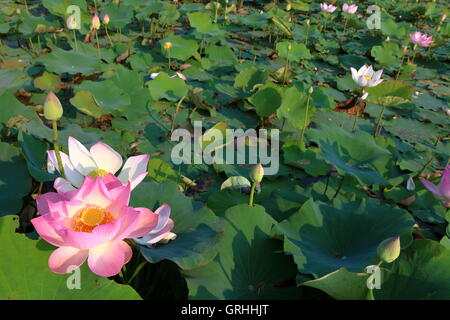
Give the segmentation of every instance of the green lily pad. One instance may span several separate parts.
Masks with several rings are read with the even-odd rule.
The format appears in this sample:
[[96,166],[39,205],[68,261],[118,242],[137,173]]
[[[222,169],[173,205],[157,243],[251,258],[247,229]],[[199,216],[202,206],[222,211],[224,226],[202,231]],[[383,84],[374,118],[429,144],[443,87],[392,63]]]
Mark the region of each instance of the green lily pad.
[[402,251],[400,257],[393,262],[392,268],[389,271],[383,268],[381,290],[374,290],[374,298],[388,300],[423,300],[450,299],[450,252],[446,247],[435,241],[426,239],[428,240],[416,240],[406,249]]
[[286,252],[292,254],[300,272],[320,277],[343,267],[353,272],[362,272],[366,266],[378,263],[376,251],[378,244],[385,239],[394,236],[401,236],[401,243],[404,248],[413,240],[411,235],[414,220],[409,214],[398,209],[394,209],[386,205],[379,205],[363,201],[359,202],[352,202],[338,206],[330,206],[319,202],[317,203],[310,199],[295,213],[286,220],[280,223],[278,228],[285,236],[284,248]]
[[260,87],[256,93],[249,98],[249,100],[255,107],[256,111],[259,116],[268,116],[274,113],[280,106],[282,102],[282,90],[272,83],[268,81],[265,85]]
[[46,142],[39,140],[28,134],[20,130],[19,136],[19,140],[21,143],[23,153],[25,157],[27,166],[30,173],[32,177],[36,180],[40,182],[48,181],[56,179],[56,175],[48,173],[47,170],[47,155],[46,151],[49,150],[48,144]]
[[183,80],[177,77],[170,78],[168,74],[162,72],[153,80],[146,83],[150,91],[150,94],[153,100],[166,99],[170,101],[176,101],[187,95],[188,91],[188,87]]
[[150,262],[155,263],[165,259],[173,261],[182,269],[191,269],[197,266],[206,264],[214,258],[218,251],[221,238],[220,228],[218,219],[212,211],[193,201],[179,192],[176,184],[171,182],[167,182],[160,184],[156,182],[143,182],[132,192],[131,205],[135,207],[145,207],[154,210],[159,206],[166,203],[171,207],[171,218],[174,222],[174,227],[172,231],[177,234],[177,238],[166,244],[161,244],[154,248],[149,248],[145,246],[139,246],[142,254]]
[[366,298],[369,290],[367,285],[367,281],[370,275],[366,273],[353,273],[344,268],[339,269],[320,278],[304,282],[301,285],[315,288],[324,291],[333,298],[339,300],[362,300]]
[[55,90],[55,89],[61,82],[61,81],[60,77],[56,74],[49,73],[45,71],[41,76],[37,77],[34,81],[34,86],[39,89],[48,91],[49,90]]
[[70,103],[75,106],[78,110],[95,118],[99,118],[104,112],[102,107],[98,105],[94,97],[91,92],[85,91],[78,91],[73,98],[70,99]]
[[118,284],[112,280],[98,276],[90,271],[86,262],[79,270],[79,290],[76,286],[76,270],[70,274],[62,275],[51,272],[48,266],[48,260],[52,250],[56,248],[42,240],[31,240],[23,234],[14,233],[18,223],[11,217],[1,217],[0,222],[0,248],[2,255],[0,262],[0,299],[13,300],[126,300],[141,300],[140,296],[129,286]]
[[376,104],[383,106],[394,106],[405,103],[411,102],[412,99],[413,89],[410,85],[403,81],[397,80],[391,81],[385,81],[375,87],[367,88],[364,90],[369,93],[367,100],[368,102]]
[[[160,41],[161,47],[164,43],[169,42],[173,44],[172,48],[170,49],[170,54],[171,58],[182,60],[186,60],[193,56],[198,55],[198,45],[196,40],[186,38],[181,36],[172,35]],[[169,51],[162,49],[164,56],[169,57]]]
[[372,163],[376,160],[382,158],[389,157],[390,153],[386,150],[376,145],[372,136],[364,131],[348,132],[336,126],[330,125],[326,126],[321,124],[317,129],[308,130],[308,135],[313,140],[318,142],[321,157],[330,163],[336,166],[338,172],[342,175],[349,174],[355,177],[363,184],[387,184],[384,179],[373,167]]
[[38,61],[45,65],[46,69],[51,72],[56,73],[62,73],[66,72],[70,74],[80,73],[87,74],[91,74],[97,71],[100,66],[100,60],[96,55],[89,54],[74,50],[67,51],[59,48],[55,48],[52,52],[44,55],[38,58]]
[[222,220],[224,228],[224,238],[217,257],[207,265],[199,268],[182,271],[188,284],[190,299],[256,299],[260,300],[267,299],[298,299],[298,289],[294,287],[288,288],[277,288],[276,284],[289,279],[295,277],[295,266],[290,258],[281,252],[281,242],[270,238],[275,221],[265,211],[263,207],[259,206],[251,207],[245,204],[232,207],[227,210]]
[[4,142],[0,142],[0,215],[11,214],[17,213],[22,207],[22,197],[28,194],[31,187],[31,178],[28,172],[27,164],[20,154],[18,149],[12,145]]
[[308,99],[308,94],[304,92],[299,91],[296,87],[292,87],[285,90],[282,98],[282,102],[280,106],[277,111],[278,117],[284,118],[291,124],[295,127],[301,129],[307,127],[311,121],[313,113],[315,108],[311,104],[311,99]]
[[15,96],[10,93],[4,93],[0,95],[0,104],[2,107],[0,115],[0,123],[5,126],[10,127],[19,121],[23,121],[38,120],[39,118],[34,110],[30,107],[25,106],[21,102],[17,100]]
[[[287,58],[291,61],[295,61],[301,59],[308,59],[312,57],[309,50],[305,45],[304,43],[298,43],[294,41],[284,41],[277,43],[276,50],[280,53],[280,57]],[[289,48],[290,45],[290,50]]]

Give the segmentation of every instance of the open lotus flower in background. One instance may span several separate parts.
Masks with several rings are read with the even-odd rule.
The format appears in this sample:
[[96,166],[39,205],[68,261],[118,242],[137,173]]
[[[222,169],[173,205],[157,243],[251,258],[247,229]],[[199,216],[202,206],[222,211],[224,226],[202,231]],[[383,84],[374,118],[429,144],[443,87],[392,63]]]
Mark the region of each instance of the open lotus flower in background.
[[119,273],[123,265],[129,261],[132,255],[132,250],[123,239],[141,237],[147,234],[157,225],[158,215],[145,208],[134,208],[128,206],[131,191],[130,182],[123,186],[114,176],[110,175],[111,180],[108,184],[101,178],[86,177],[81,187],[73,193],[65,194],[50,192],[37,197],[37,205],[40,216],[31,220],[38,234],[46,241],[58,247],[51,255],[49,259],[49,267],[53,272],[61,274],[68,273],[84,263],[87,258],[89,267],[95,274],[106,277],[112,276]]
[[320,8],[324,11],[329,13],[333,13],[337,8],[337,7],[330,4],[331,5],[329,5],[325,3],[320,3]]
[[161,243],[165,243],[176,238],[176,234],[171,232],[174,226],[174,223],[172,219],[170,219],[170,214],[171,208],[166,204],[161,206],[154,212],[157,216],[158,221],[156,227],[152,229],[149,233],[140,238],[133,239],[137,243],[143,245],[151,246],[159,242]]
[[432,40],[432,36],[428,36],[427,34],[423,33],[423,35],[420,31],[416,31],[416,32],[410,34],[410,38],[414,44],[420,46],[425,47],[429,47],[433,42],[434,44],[434,40]]
[[346,3],[345,2],[342,8],[343,11],[350,14],[354,14],[357,10],[358,6],[354,5],[356,4],[349,5]]
[[[66,179],[61,178],[57,178],[54,185],[56,190],[61,193],[73,191],[82,184],[85,176],[98,177],[102,178],[110,174],[114,175],[121,168],[120,174],[118,176],[118,180],[124,184],[130,183],[132,190],[147,176],[147,166],[150,155],[141,155],[129,157],[122,168],[123,161],[121,155],[104,142],[95,143],[88,151],[79,141],[72,137],[68,137],[68,143],[69,154],[68,155],[60,151],[60,153]],[[52,173],[55,168],[59,171],[55,150],[47,151],[48,155],[48,171]]]
[[382,69],[375,72],[371,66],[364,65],[358,70],[352,67],[351,69],[352,75],[352,79],[361,87],[373,87],[377,85],[382,82],[381,76],[383,71]]
[[441,201],[444,205],[445,206],[450,208],[450,165],[447,165],[442,176],[440,183],[438,186],[434,185],[434,184],[427,180],[421,180],[421,181],[426,188],[433,193],[434,196]]

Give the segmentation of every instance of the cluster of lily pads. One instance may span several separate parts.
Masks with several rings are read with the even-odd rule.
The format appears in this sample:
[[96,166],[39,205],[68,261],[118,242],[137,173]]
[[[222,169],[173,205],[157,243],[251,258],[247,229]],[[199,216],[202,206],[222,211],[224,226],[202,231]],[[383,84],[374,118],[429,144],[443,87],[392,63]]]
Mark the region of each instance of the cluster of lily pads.
[[[450,182],[449,35],[448,10],[446,0],[430,2],[376,0],[372,2],[329,0],[250,1],[74,0],[4,0],[0,5],[0,252],[0,299],[375,299],[450,299]],[[193,132],[194,122],[202,122],[201,148],[206,149],[210,141],[205,138],[211,130],[252,129],[279,130],[279,173],[265,175],[264,163],[231,164],[227,162],[174,164],[171,157],[173,148],[172,133],[179,127]],[[275,144],[274,136],[267,135],[265,145]],[[366,21],[379,18],[379,29]],[[378,11],[366,10],[376,4]]]

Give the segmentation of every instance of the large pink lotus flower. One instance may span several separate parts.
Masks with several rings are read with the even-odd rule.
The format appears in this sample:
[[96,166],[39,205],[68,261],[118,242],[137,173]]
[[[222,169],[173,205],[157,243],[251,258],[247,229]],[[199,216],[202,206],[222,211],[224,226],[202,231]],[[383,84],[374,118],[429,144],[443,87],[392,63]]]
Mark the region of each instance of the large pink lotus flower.
[[333,13],[337,8],[337,7],[330,4],[331,5],[329,5],[325,3],[320,3],[320,8],[324,11],[329,13]]
[[[117,178],[124,184],[131,183],[131,191],[147,176],[147,166],[150,156],[144,155],[129,157],[122,168],[123,161],[121,155],[105,143],[99,142],[93,145],[89,150],[73,137],[68,137],[68,144],[69,153],[68,155],[60,151],[61,158],[65,174],[67,179],[59,178],[55,179],[55,189],[59,192],[67,192],[72,191],[81,185],[85,176],[98,177],[103,177],[110,173],[114,175],[121,167],[122,169]],[[59,168],[54,149],[48,152],[48,171],[52,173],[55,169],[59,171]]]
[[428,36],[427,34],[423,33],[423,35],[420,31],[416,31],[416,32],[410,34],[410,38],[413,42],[414,43],[419,46],[426,47],[430,46],[433,42],[434,44],[434,40],[432,40],[432,36]]
[[354,14],[357,10],[358,6],[354,5],[356,4],[349,5],[346,3],[344,3],[342,9],[345,12],[350,14]]
[[149,233],[157,224],[158,216],[148,209],[128,207],[131,191],[130,183],[124,185],[110,173],[106,178],[94,178],[87,176],[82,185],[78,190],[64,194],[51,192],[38,196],[37,205],[40,216],[31,220],[37,232],[44,240],[58,247],[51,255],[49,259],[49,267],[53,272],[62,274],[67,273],[84,263],[87,258],[90,269],[96,274],[105,277],[113,276],[119,273],[123,265],[129,261],[132,255],[132,250],[123,239],[141,237]]
[[439,186],[434,185],[434,184],[429,181],[425,180],[421,180],[421,181],[428,190],[432,192],[435,197],[441,201],[444,205],[445,206],[450,208],[450,165],[448,165],[445,169],[439,185]]
[[158,221],[156,227],[147,234],[140,238],[133,239],[136,243],[143,245],[152,246],[157,243],[165,243],[176,238],[176,234],[171,232],[174,226],[174,221],[170,217],[170,213],[171,209],[166,203],[157,209],[155,213],[158,217]]

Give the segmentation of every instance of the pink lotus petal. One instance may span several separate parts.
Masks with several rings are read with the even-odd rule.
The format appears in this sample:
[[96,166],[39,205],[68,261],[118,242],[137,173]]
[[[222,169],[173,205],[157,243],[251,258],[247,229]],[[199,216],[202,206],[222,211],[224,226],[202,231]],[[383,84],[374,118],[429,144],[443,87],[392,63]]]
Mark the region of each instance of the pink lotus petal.
[[110,173],[106,175],[102,178],[102,179],[105,185],[108,190],[111,190],[115,188],[123,186],[122,182],[114,175]]
[[30,220],[36,230],[37,233],[46,241],[51,244],[55,246],[63,246],[65,243],[61,236],[56,232],[55,231],[53,227],[49,224],[47,220],[44,216],[41,216]]
[[136,238],[141,237],[150,232],[157,224],[158,220],[158,216],[147,208],[133,208],[138,211],[139,211],[139,220],[137,224],[127,238]]
[[432,192],[434,196],[440,200],[443,200],[444,198],[440,191],[438,187],[432,183],[426,180],[420,180],[427,189]]
[[43,215],[49,212],[49,201],[54,203],[59,201],[63,201],[66,200],[64,196],[60,194],[52,192],[49,192],[38,196],[36,200],[38,213],[41,215]]
[[80,250],[75,248],[69,247],[61,247],[52,252],[48,263],[51,270],[56,273],[61,274],[65,274],[70,272],[77,267],[83,264],[88,256],[88,250]]
[[102,142],[98,142],[90,148],[90,154],[92,158],[95,162],[97,166],[97,168],[105,170],[110,173],[115,174],[121,167],[123,162],[120,154],[118,153],[108,145]]
[[113,202],[111,199],[109,191],[106,187],[101,177],[95,179],[89,176],[86,176],[85,180],[72,200],[80,201],[84,203],[97,206],[102,208],[106,208],[110,206]]
[[440,193],[441,193],[443,197],[445,197],[447,201],[450,201],[450,165],[449,165],[445,168],[439,187]]
[[121,241],[116,242],[110,242],[104,243],[96,247],[89,250],[88,264],[91,270],[96,274],[101,276],[108,277],[118,274],[125,263],[130,254],[128,249],[125,248],[129,246]]

